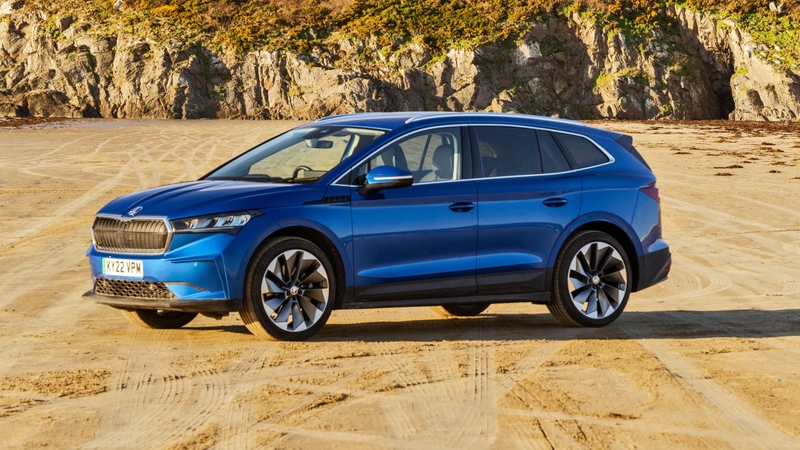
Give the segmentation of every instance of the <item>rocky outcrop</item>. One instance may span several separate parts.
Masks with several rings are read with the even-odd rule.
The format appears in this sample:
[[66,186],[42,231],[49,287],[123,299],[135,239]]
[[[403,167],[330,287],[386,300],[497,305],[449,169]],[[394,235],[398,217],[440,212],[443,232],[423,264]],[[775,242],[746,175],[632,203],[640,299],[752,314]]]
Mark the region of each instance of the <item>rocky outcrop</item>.
[[696,42],[700,47],[690,48],[690,52],[697,55],[704,66],[709,69],[708,74],[717,96],[731,102],[726,106],[731,107],[729,118],[733,120],[798,120],[800,116],[800,74],[779,69],[761,56],[764,52],[764,46],[755,44],[748,34],[738,29],[734,21],[716,21],[713,16],[674,7],[673,12],[681,25],[680,30],[682,39],[687,42]]
[[95,33],[90,24],[67,17],[49,18],[44,13],[22,12],[20,3],[8,0],[0,6],[0,116],[29,116],[147,118],[290,118],[311,119],[326,115],[365,111],[420,110],[511,111],[573,118],[674,119],[797,120],[800,115],[800,75],[778,69],[760,57],[760,48],[732,23],[718,22],[714,17],[674,7],[663,9],[679,26],[671,33],[656,32],[647,45],[638,45],[622,34],[613,34],[578,15],[558,16],[533,24],[531,31],[511,47],[499,43],[468,50],[453,49],[444,55],[434,55],[414,43],[386,53],[369,42],[342,40],[323,53],[303,55],[282,51],[256,51],[242,55],[216,52],[207,47],[176,42],[156,42],[126,34],[103,36]]

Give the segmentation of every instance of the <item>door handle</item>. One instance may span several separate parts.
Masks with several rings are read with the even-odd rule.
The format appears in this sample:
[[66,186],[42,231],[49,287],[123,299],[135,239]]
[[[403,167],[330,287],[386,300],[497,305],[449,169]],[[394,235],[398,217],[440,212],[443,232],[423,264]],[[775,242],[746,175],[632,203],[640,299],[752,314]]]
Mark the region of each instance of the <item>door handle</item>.
[[548,207],[560,207],[566,205],[569,201],[563,198],[550,198],[543,201],[543,204]]
[[476,206],[471,202],[458,202],[450,205],[449,208],[450,209],[455,212],[467,212],[473,209]]

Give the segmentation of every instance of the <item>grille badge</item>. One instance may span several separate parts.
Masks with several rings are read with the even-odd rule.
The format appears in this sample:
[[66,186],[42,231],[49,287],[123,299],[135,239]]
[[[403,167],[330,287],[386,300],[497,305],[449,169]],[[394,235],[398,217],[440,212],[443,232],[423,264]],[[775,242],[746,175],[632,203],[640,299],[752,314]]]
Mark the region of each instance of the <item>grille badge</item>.
[[143,208],[142,206],[138,206],[128,212],[128,215],[132,217],[134,216],[142,210]]

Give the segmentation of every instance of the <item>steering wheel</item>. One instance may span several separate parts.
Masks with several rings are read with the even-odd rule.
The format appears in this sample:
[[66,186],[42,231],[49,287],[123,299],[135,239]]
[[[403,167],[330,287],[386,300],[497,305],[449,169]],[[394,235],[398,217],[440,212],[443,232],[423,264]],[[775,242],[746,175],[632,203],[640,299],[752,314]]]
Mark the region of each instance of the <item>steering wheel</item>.
[[299,165],[301,166],[298,166],[294,169],[292,177],[294,179],[296,179],[301,169],[302,170],[311,171],[313,170],[311,167],[303,165]]

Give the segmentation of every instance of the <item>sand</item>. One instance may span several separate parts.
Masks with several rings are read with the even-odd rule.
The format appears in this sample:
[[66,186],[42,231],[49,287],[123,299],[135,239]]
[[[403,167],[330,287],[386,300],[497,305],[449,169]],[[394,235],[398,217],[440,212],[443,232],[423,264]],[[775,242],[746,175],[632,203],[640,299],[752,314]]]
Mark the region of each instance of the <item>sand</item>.
[[669,281],[633,295],[623,316],[604,330],[562,328],[541,305],[495,305],[475,319],[442,319],[426,308],[335,311],[326,327],[311,341],[300,343],[263,342],[249,335],[236,314],[218,321],[201,317],[182,330],[145,330],[128,323],[117,310],[81,300],[91,281],[85,256],[93,214],[107,201],[130,191],[196,178],[248,147],[299,123],[295,122],[193,121],[96,121],[0,123],[0,347],[0,446],[4,448],[181,448],[206,449],[339,447],[344,448],[800,448],[800,127],[777,124],[603,122],[599,125],[629,133],[658,176],[663,208],[664,235],[673,250],[673,267]]

